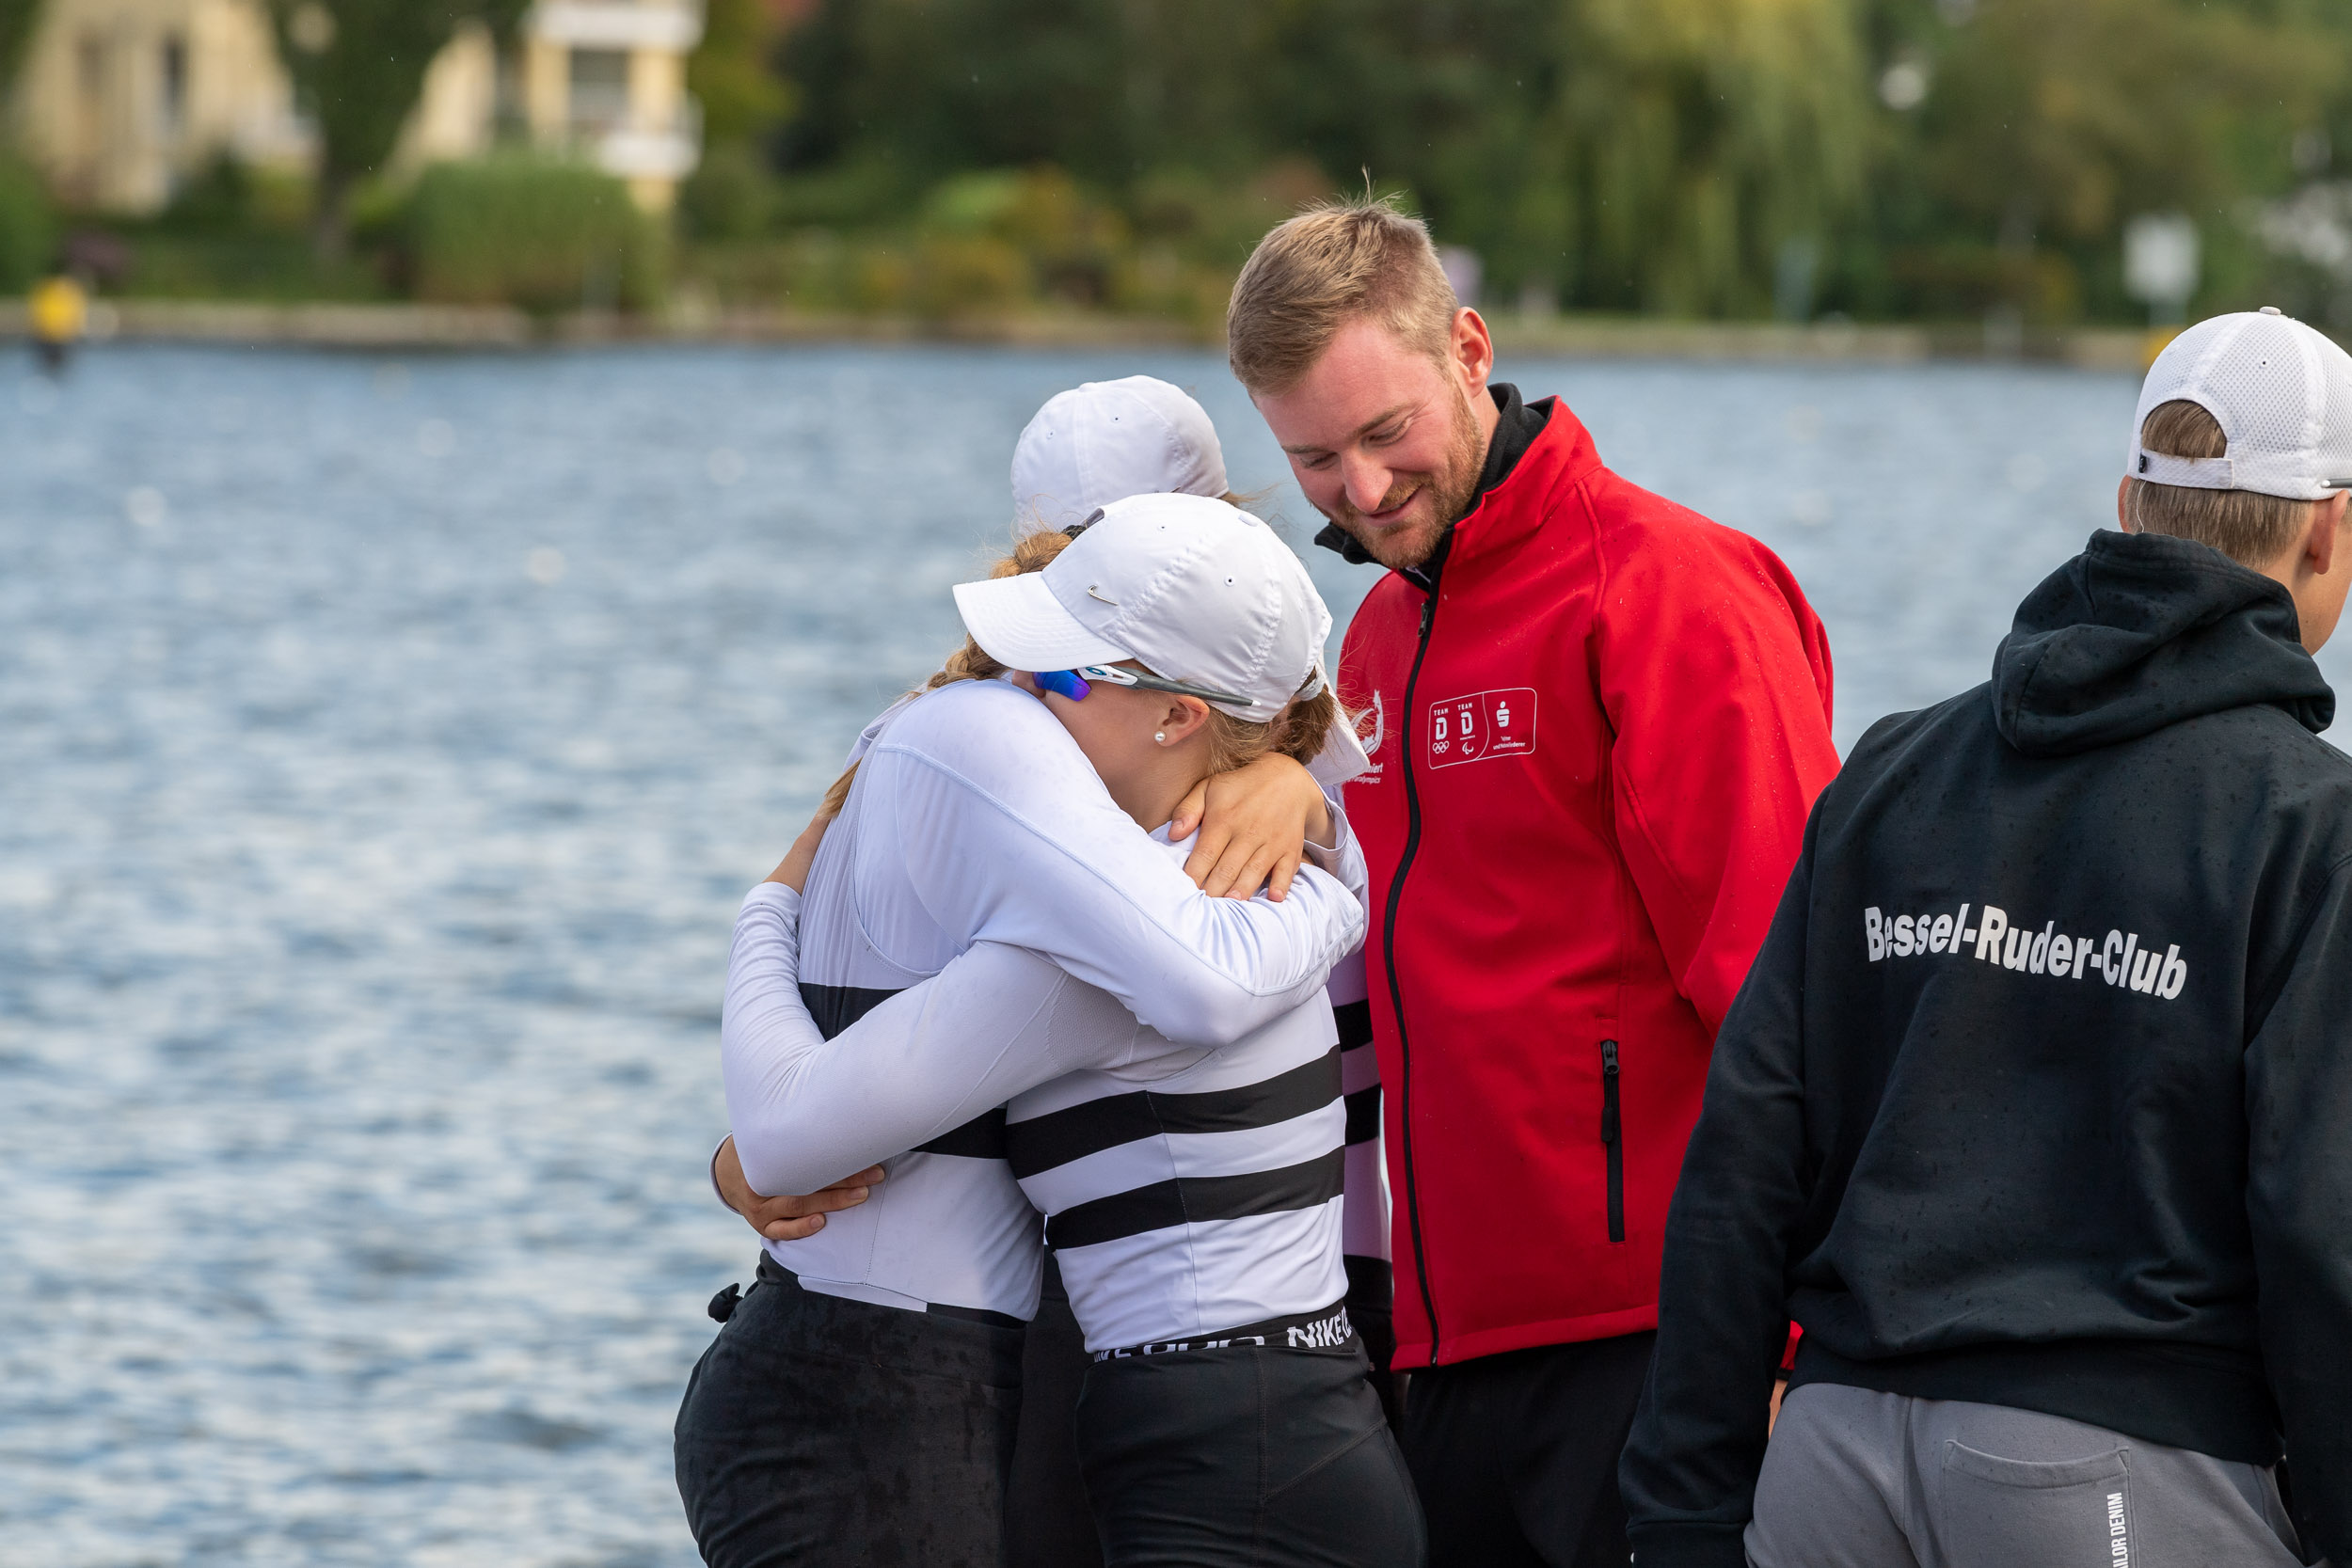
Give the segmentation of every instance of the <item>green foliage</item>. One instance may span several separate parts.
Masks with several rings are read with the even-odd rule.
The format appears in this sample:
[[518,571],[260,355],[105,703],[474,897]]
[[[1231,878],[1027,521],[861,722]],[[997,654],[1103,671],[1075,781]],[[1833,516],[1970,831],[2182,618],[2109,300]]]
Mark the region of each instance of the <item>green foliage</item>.
[[11,293],[23,290],[53,265],[57,235],[56,216],[44,186],[28,167],[13,159],[0,154],[0,290]]
[[0,0],[0,103],[5,103],[14,84],[27,46],[45,0]]
[[341,248],[348,192],[358,180],[382,168],[420,97],[426,69],[464,22],[482,22],[499,38],[510,37],[529,0],[267,0],[282,55],[304,106],[319,125],[320,143],[317,188],[322,248]]
[[928,191],[967,175],[1056,166],[1124,221],[1131,243],[1110,269],[1110,299],[1158,297],[1168,267],[1233,267],[1265,224],[1240,197],[1287,166],[1311,171],[1287,183],[1317,194],[1363,181],[1407,191],[1442,240],[1481,253],[1490,299],[1700,314],[1757,315],[1772,309],[1968,316],[1999,305],[2042,321],[2136,313],[2122,291],[2121,230],[2136,213],[2184,209],[2204,231],[2208,307],[2242,301],[2279,275],[2249,222],[2253,208],[2326,175],[2329,148],[2352,149],[2352,0],[826,0],[787,36],[780,58],[797,106],[778,143],[786,178],[782,219],[857,233],[905,226]]
[[780,195],[775,179],[756,152],[744,144],[737,143],[710,147],[679,191],[679,215],[688,232],[698,238],[739,241],[756,238],[771,230],[779,210]]
[[2180,209],[2197,219],[2205,240],[2207,305],[2253,301],[2272,269],[2247,231],[2251,208],[2297,182],[2293,148],[2352,107],[2342,84],[2352,62],[2352,13],[2336,0],[2303,5],[2179,0],[1881,0],[1865,18],[1883,92],[1889,70],[1910,71],[1925,95],[1910,109],[1880,107],[1869,232],[1851,251],[1851,288],[1863,308],[1885,313],[1960,315],[2004,303],[2028,319],[2061,320],[2085,312],[2125,317],[2139,309],[2122,294],[2120,233],[2135,213]]
[[783,123],[793,100],[784,81],[770,68],[779,36],[775,17],[768,0],[707,0],[703,40],[688,62],[688,87],[702,105],[706,139],[712,148],[761,145]]
[[511,303],[543,314],[585,308],[649,309],[660,300],[665,262],[660,234],[635,205],[623,183],[588,166],[511,154],[467,163],[436,165],[420,179],[409,208],[409,239],[416,293],[424,299],[459,303]]

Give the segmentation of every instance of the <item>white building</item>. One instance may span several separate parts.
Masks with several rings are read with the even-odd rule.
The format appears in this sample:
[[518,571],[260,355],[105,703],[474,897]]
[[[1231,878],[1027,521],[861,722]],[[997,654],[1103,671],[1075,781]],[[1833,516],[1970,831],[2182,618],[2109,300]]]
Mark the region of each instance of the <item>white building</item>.
[[[21,141],[66,198],[81,205],[133,214],[160,210],[179,184],[225,152],[261,166],[308,166],[315,135],[299,114],[262,0],[47,0],[15,97]],[[578,154],[628,182],[641,205],[663,210],[700,155],[699,110],[685,89],[685,61],[703,35],[702,0],[539,0],[525,19],[515,58],[503,72],[490,38],[479,27],[463,31],[428,68],[423,92],[393,160],[397,168],[484,152],[498,135],[502,97],[535,145]]]

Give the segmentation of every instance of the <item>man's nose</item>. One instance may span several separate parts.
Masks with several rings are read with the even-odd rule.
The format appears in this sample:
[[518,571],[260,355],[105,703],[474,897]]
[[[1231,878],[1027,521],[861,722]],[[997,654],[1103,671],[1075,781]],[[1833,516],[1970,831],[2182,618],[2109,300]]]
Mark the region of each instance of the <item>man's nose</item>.
[[1382,464],[1362,453],[1349,453],[1342,455],[1341,464],[1347,499],[1358,511],[1365,513],[1376,512],[1390,492],[1391,481],[1391,471]]

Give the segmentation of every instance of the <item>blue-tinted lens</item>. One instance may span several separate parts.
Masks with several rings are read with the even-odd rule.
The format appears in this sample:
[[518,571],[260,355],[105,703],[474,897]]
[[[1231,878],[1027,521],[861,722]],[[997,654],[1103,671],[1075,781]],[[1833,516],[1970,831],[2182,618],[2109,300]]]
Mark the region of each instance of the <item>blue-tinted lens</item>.
[[1032,673],[1032,678],[1041,691],[1056,693],[1073,701],[1083,701],[1090,691],[1090,685],[1073,670],[1057,671]]

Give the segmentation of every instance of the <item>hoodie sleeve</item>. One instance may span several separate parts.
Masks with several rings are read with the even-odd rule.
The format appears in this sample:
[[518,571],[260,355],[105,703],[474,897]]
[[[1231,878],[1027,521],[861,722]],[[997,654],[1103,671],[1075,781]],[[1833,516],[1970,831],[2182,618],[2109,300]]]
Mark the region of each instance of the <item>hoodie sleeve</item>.
[[1630,1541],[1645,1568],[1743,1568],[1742,1540],[1768,1437],[1768,1405],[1788,1333],[1785,1277],[1788,1240],[1806,1202],[1802,1036],[1814,828],[1810,827],[1760,953],[1718,1034],[1699,1120],[1689,1145],[1665,1228],[1657,1342],[1650,1373],[1619,1468]]
[[1595,675],[1612,731],[1611,782],[1620,849],[1681,991],[1710,1029],[1719,1028],[1769,924],[1813,800],[1839,767],[1830,730],[1831,673],[1827,637],[1788,569],[1758,543],[1691,515],[1681,514],[1678,527],[1629,538],[1604,531],[1605,572],[1592,636]]
[[2247,1050],[2248,1208],[2258,1277],[2260,1330],[2265,1361],[2280,1412],[2305,1546],[2338,1563],[2352,1562],[2352,1428],[2344,1416],[2352,1402],[2352,1153],[2347,1153],[2344,1129],[2352,1126],[2352,864],[2337,865],[2277,995]]

